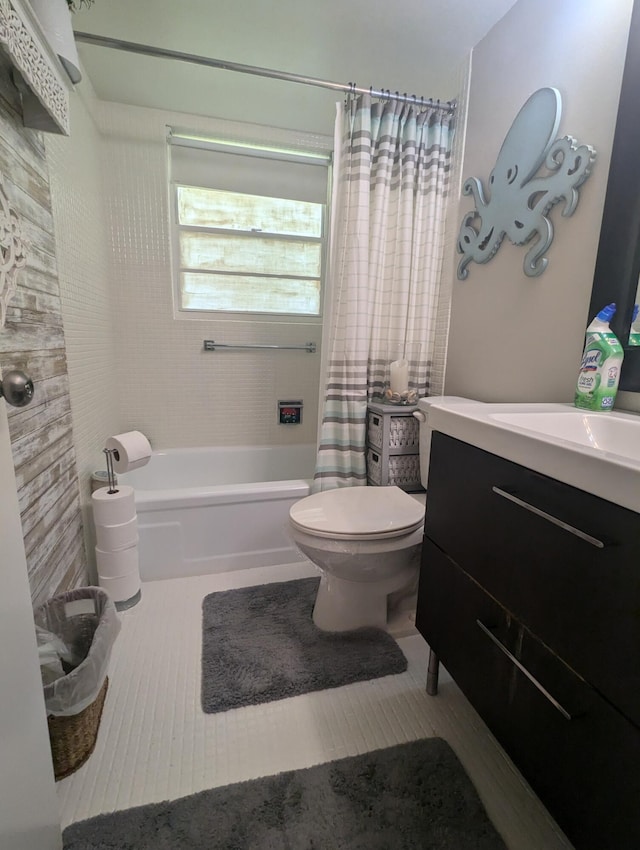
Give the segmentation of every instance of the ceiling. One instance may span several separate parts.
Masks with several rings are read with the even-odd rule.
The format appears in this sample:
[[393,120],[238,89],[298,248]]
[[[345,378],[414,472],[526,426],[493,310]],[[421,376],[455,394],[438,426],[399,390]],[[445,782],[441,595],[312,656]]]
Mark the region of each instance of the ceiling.
[[[176,0],[96,0],[90,8],[82,7],[73,17],[74,30],[240,63],[338,82],[445,99],[456,96],[458,69],[469,52],[517,0],[321,0]],[[330,90],[205,67],[179,61],[140,56],[80,42],[78,50],[84,70],[100,99],[315,132],[331,133],[334,111],[332,104],[342,96]]]

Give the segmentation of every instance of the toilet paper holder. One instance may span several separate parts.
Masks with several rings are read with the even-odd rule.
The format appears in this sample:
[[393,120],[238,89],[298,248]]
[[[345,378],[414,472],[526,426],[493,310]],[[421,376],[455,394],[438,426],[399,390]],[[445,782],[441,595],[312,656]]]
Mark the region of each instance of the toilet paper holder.
[[108,480],[108,494],[114,494],[119,492],[116,486],[116,480],[113,465],[114,455],[118,455],[117,449],[112,449],[104,448],[103,451],[106,457],[107,474]]

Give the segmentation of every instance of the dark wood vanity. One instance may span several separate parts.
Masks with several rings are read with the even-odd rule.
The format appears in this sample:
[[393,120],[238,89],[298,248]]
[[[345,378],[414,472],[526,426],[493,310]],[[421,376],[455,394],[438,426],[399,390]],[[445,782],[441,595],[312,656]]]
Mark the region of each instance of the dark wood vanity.
[[[640,846],[640,514],[617,505],[439,432],[432,435],[427,508],[416,624],[429,645],[578,850],[637,850]],[[430,688],[433,692],[435,665],[432,657]]]

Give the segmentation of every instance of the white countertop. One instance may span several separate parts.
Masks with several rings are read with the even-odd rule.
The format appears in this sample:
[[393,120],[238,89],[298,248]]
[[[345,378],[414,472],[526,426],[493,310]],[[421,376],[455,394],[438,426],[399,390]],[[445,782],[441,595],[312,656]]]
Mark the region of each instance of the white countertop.
[[634,511],[640,513],[640,415],[615,411],[599,412],[580,410],[569,404],[527,404],[470,402],[466,403],[429,400],[429,424],[433,429],[507,459]]

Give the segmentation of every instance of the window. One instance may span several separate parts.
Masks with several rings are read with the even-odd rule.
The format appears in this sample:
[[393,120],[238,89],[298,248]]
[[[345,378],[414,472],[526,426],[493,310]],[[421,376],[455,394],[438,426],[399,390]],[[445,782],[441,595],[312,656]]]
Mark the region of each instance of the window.
[[289,156],[286,161],[265,156],[264,151],[245,150],[239,155],[224,149],[195,149],[190,146],[188,153],[171,151],[173,175],[187,178],[173,182],[175,266],[178,310],[188,312],[220,312],[315,317],[321,314],[328,157],[320,159],[324,169],[303,159]]
[[179,295],[181,310],[216,310],[242,312],[288,313],[316,316],[320,314],[322,267],[322,236],[323,204],[178,185],[176,189],[179,249]]

